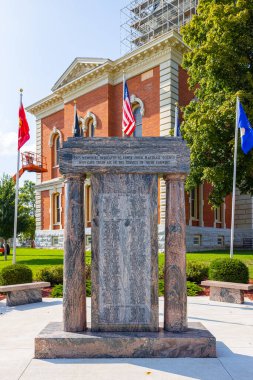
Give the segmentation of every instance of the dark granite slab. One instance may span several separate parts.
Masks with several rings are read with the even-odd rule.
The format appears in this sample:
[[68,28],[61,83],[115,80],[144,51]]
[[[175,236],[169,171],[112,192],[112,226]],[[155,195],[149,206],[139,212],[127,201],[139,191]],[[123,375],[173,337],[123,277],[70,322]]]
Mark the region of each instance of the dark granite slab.
[[125,174],[97,174],[91,176],[91,183],[93,192],[92,203],[92,318],[91,323],[93,331],[158,331],[158,266],[157,225],[157,192],[158,182],[157,175]]
[[60,174],[75,173],[157,173],[163,174],[175,172],[184,173],[188,173],[190,163],[189,154],[189,150],[182,138],[178,137],[154,137],[126,138],[109,137],[105,138],[70,138],[65,142],[60,150]]
[[50,323],[35,339],[35,358],[40,359],[67,358],[152,358],[177,358],[181,357],[202,358],[212,358],[216,357],[216,338],[200,323],[189,323],[189,328],[186,332],[176,333],[168,332],[160,328],[159,332],[137,332],[133,333],[129,332],[91,332],[90,328],[86,332],[78,333],[63,332],[63,327],[61,323]]

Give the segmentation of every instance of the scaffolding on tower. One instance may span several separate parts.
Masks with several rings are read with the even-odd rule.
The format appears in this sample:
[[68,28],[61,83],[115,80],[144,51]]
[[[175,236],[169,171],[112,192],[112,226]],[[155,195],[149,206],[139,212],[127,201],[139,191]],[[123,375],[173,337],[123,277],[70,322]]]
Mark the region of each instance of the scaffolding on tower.
[[121,9],[121,54],[125,54],[137,48],[159,36],[171,30],[176,30],[179,32],[181,26],[188,22],[196,12],[198,0],[132,0],[127,6]]

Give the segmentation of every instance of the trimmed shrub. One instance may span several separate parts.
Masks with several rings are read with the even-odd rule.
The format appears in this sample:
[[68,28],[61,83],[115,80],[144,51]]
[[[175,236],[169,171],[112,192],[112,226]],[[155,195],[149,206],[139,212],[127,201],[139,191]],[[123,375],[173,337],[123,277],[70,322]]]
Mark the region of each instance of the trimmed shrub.
[[[56,298],[62,298],[63,296],[63,285],[61,284],[59,284],[54,286],[51,292],[51,297]],[[86,295],[87,297],[91,297],[91,282],[92,281],[88,280],[86,282]]]
[[192,282],[199,283],[204,280],[208,278],[208,267],[203,264],[204,263],[192,262],[187,262],[186,269],[186,276],[188,281]]
[[86,280],[86,295],[87,297],[91,297],[91,280]]
[[[55,266],[49,266],[41,268],[36,274],[36,281],[43,281],[50,282],[52,286],[60,284],[63,284],[63,267],[62,265],[59,265]],[[91,280],[91,266],[90,264],[86,264],[85,269],[86,274],[86,278],[87,280]]]
[[63,284],[63,266],[59,265],[60,266],[52,266],[51,268],[51,272],[52,276],[53,284]]
[[164,280],[164,265],[159,265],[159,269],[158,267],[159,273],[158,271],[159,280]]
[[164,280],[159,280],[158,285],[158,291],[159,297],[164,296]]
[[91,264],[87,264],[86,262],[85,267],[86,280],[91,280]]
[[63,266],[59,266],[50,266],[42,268],[36,273],[36,281],[41,281],[50,282],[52,286],[54,285],[63,284]]
[[195,283],[193,282],[187,281],[187,296],[196,296],[202,292],[203,291],[201,287]]
[[61,284],[57,284],[59,285],[55,285],[52,290],[51,293],[51,297],[56,298],[62,298],[63,296],[63,285]]
[[32,275],[32,271],[28,266],[20,264],[13,264],[3,268],[0,273],[0,285],[10,285],[26,283],[31,283],[33,279]]
[[244,263],[237,259],[225,258],[227,259],[217,259],[211,262],[209,269],[209,279],[212,280],[228,282],[243,283],[248,283],[249,279],[249,272],[248,268]]
[[[187,296],[195,296],[199,294],[203,291],[201,287],[196,284],[192,282],[187,281]],[[159,297],[164,296],[164,280],[159,280]]]

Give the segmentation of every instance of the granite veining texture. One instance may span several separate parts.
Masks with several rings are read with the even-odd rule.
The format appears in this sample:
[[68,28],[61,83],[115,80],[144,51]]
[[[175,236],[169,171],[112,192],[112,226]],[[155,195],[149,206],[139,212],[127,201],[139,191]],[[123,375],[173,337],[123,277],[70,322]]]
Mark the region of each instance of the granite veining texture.
[[185,331],[187,328],[187,300],[186,277],[186,256],[185,233],[185,209],[184,188],[185,174],[175,173],[164,176],[166,183],[166,214],[165,237],[165,269],[164,308],[164,326],[165,330],[177,332]]
[[66,186],[65,187],[65,217],[64,240],[64,282],[63,305],[63,316],[64,330],[73,332],[86,330],[86,304],[85,269],[85,258],[84,254],[85,250],[84,221],[84,176],[68,175],[65,181]]
[[41,289],[29,289],[27,290],[22,290],[7,292],[6,303],[7,306],[14,306],[32,303],[41,302],[42,300],[42,294]]
[[240,304],[244,303],[244,293],[242,290],[236,289],[227,288],[213,287],[211,285],[210,290],[210,300],[215,301],[225,302],[232,303]]
[[158,282],[157,229],[157,192],[158,180],[156,175],[125,174],[119,175],[115,174],[99,174],[90,176],[93,193],[92,215],[92,331],[156,331],[158,327],[158,291],[157,286]]
[[158,332],[92,332],[89,328],[86,332],[80,333],[67,333],[62,331],[62,325],[59,323],[50,323],[40,334],[35,340],[35,357],[39,359],[56,358],[125,358],[129,357],[134,358],[159,358],[198,357],[216,357],[216,346],[214,336],[200,323],[193,323],[189,324],[189,328],[186,332],[178,333],[174,333],[168,332],[160,328]]
[[[114,138],[69,138],[60,151],[60,171],[66,178],[65,240],[64,273],[63,327],[57,323],[50,324],[35,340],[35,358],[94,358],[117,357],[216,357],[215,338],[200,324],[192,324],[187,330],[185,255],[185,230],[184,185],[185,177],[189,169],[189,151],[184,141],[180,138],[151,137],[130,139]],[[165,316],[164,329],[159,329],[158,314],[158,235],[157,227],[158,217],[157,203],[158,192],[158,175],[163,174],[166,182],[165,297]],[[91,174],[92,200],[92,292],[91,329],[84,331],[86,327],[85,280],[84,253],[84,181],[86,174]]]
[[185,142],[179,137],[142,137],[133,139],[112,137],[108,138],[100,138],[69,138],[63,143],[63,147],[60,151],[60,171],[62,174],[75,173],[81,174],[94,173],[132,173],[163,174],[173,172],[188,172],[190,163],[189,154],[189,150]]

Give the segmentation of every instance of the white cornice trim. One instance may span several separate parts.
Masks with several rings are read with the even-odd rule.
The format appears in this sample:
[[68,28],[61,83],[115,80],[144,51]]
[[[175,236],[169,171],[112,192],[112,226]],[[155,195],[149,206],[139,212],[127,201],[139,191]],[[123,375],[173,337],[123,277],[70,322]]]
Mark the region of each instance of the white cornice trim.
[[[123,70],[131,72],[131,77],[138,74],[132,74],[132,67],[137,66],[143,67],[149,59],[154,63],[149,66],[153,67],[160,64],[159,62],[154,62],[154,57],[157,56],[164,56],[164,50],[172,50],[176,60],[180,61],[184,51],[188,50],[188,48],[183,42],[181,37],[177,32],[173,30],[153,40],[133,51],[114,61],[108,60],[91,70],[61,87],[57,89],[54,93],[28,107],[27,106],[27,111],[37,116],[36,117],[44,111],[48,111],[53,106],[64,98],[65,102],[72,100],[75,97],[88,91],[86,85],[88,81],[88,86],[94,86],[94,83],[99,83],[102,77],[106,74],[112,78],[113,85],[122,81],[119,78],[122,74]],[[68,70],[71,71],[70,66],[62,76],[69,74]],[[72,64],[72,69],[75,64],[75,60]],[[114,80],[115,76],[119,79]],[[139,72],[140,69],[136,71]]]
[[94,58],[82,57],[78,57],[74,59],[74,60],[65,71],[61,76],[56,82],[52,88],[52,92],[53,90],[54,92],[67,77],[76,66],[76,65],[80,64],[84,64],[91,65],[91,69],[93,69],[93,67],[92,67],[94,64],[98,66],[104,64],[109,59],[99,58]]
[[56,113],[57,112],[64,110],[64,103],[63,98],[60,103],[54,105],[50,108],[48,108],[42,111],[35,114],[36,118],[36,120],[39,120]]
[[59,98],[61,98],[56,95],[58,94],[51,94],[47,96],[36,102],[31,105],[26,107],[26,111],[32,113],[32,111],[35,107],[36,108],[42,104],[46,104],[56,100],[57,96]]
[[42,182],[42,183],[35,186],[36,191],[42,191],[54,189],[52,188],[57,185],[61,185],[61,187],[64,187],[64,178],[62,177],[58,178],[54,178],[54,179]]

